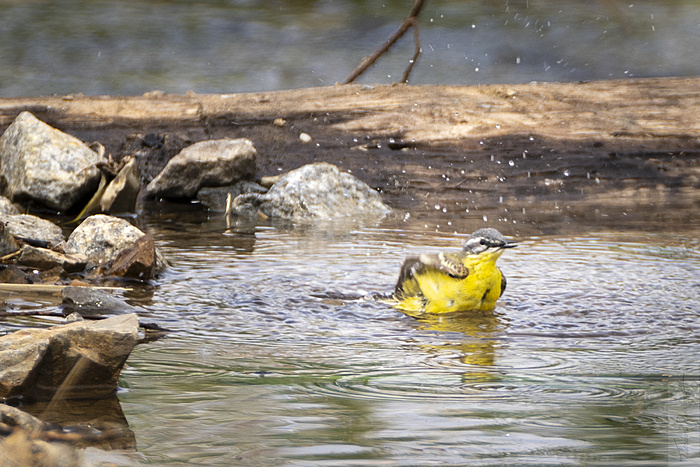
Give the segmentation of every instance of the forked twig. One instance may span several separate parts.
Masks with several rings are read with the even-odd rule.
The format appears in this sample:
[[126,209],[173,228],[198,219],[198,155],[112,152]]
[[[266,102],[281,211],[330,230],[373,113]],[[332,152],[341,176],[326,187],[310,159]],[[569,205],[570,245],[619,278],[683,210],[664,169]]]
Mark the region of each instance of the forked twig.
[[401,38],[407,32],[409,28],[413,27],[414,31],[414,54],[402,77],[402,82],[407,82],[410,74],[421,52],[418,28],[417,17],[421,10],[425,0],[416,0],[410,12],[408,17],[405,18],[400,26],[385,43],[370,55],[364,58],[361,62],[341,84],[349,84],[353,82],[369,68]]

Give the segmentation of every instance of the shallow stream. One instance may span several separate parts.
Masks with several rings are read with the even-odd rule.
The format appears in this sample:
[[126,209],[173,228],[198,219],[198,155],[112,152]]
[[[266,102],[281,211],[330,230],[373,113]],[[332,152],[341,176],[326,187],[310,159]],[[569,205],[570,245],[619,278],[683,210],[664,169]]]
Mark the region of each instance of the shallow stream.
[[[480,219],[456,221],[458,234],[429,223],[391,219],[373,225],[357,223],[309,226],[251,225],[228,228],[221,216],[163,213],[141,220],[141,228],[153,233],[172,266],[155,284],[126,294],[131,304],[143,307],[140,319],[158,323],[175,331],[159,340],[137,346],[122,374],[119,400],[139,449],[135,461],[166,465],[428,465],[434,463],[472,465],[534,464],[637,465],[692,465],[699,459],[700,345],[700,256],[696,226],[680,226],[659,232],[599,231],[593,226],[580,226],[578,235],[520,235],[518,223],[486,223]],[[403,257],[423,251],[461,247],[466,233],[484,225],[492,225],[521,243],[498,261],[508,280],[508,289],[493,313],[471,313],[424,320],[413,319],[382,304],[357,298],[371,291],[391,291]],[[18,308],[51,309],[54,305],[37,301],[14,302]]]

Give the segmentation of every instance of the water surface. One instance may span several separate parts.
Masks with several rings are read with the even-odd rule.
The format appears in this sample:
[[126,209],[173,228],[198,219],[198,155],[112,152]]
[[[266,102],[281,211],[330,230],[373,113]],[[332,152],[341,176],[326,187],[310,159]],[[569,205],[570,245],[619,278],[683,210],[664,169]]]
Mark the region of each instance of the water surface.
[[[507,251],[498,262],[510,282],[494,313],[471,313],[417,320],[371,300],[357,299],[370,291],[391,291],[403,257],[423,251],[460,248],[466,233],[435,229],[437,225],[392,219],[377,223],[338,223],[312,226],[244,225],[228,229],[222,217],[173,213],[141,217],[140,228],[152,232],[172,266],[155,284],[126,293],[131,304],[142,307],[141,318],[174,330],[162,339],[137,346],[122,373],[118,397],[141,456],[134,461],[164,465],[428,465],[432,463],[471,465],[535,464],[638,465],[693,465],[700,457],[700,382],[700,306],[697,293],[700,283],[697,226],[680,226],[663,233],[596,230],[594,226],[581,226],[577,235],[520,235],[517,224],[489,224],[520,241],[519,248]],[[49,310],[56,305],[26,298],[13,306]],[[488,223],[472,220],[462,227],[471,231]],[[13,326],[37,322],[22,319]]]
[[[135,349],[121,378],[126,390],[118,396],[140,449],[149,462],[169,464],[354,465],[426,465],[434,462],[479,465],[513,463],[606,465],[623,461],[631,465],[690,464],[699,458],[700,309],[697,292],[700,281],[698,239],[685,233],[655,234],[589,231],[576,236],[520,237],[521,246],[504,254],[499,262],[510,283],[495,312],[416,320],[375,302],[341,298],[392,289],[402,258],[421,251],[460,247],[465,237],[426,231],[422,225],[391,221],[379,225],[326,228],[278,228],[262,226],[227,233],[220,218],[199,225],[153,222],[148,224],[173,264],[149,299],[134,299],[149,310],[143,315],[176,330],[175,334]],[[495,225],[508,235],[518,229]]]
[[[290,0],[193,2],[179,0],[130,2],[104,0],[97,2],[83,0],[17,2],[0,0],[0,97],[81,93],[88,94],[137,95],[154,90],[176,93],[224,93],[326,86],[343,81],[360,61],[383,43],[398,27],[413,1]],[[451,84],[520,83],[534,81],[565,81],[660,76],[697,76],[700,72],[700,49],[696,46],[700,30],[700,4],[695,0],[483,0],[466,2],[459,0],[427,0],[419,18],[422,53],[411,77],[412,84]],[[399,80],[414,51],[411,32],[360,80],[367,83],[389,83]]]

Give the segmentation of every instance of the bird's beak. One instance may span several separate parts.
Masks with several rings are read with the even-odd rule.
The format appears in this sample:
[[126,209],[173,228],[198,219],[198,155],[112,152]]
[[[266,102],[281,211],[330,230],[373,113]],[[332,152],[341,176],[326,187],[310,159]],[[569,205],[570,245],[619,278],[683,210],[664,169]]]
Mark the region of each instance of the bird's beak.
[[518,245],[518,243],[514,242],[509,242],[500,246],[501,250],[502,249],[517,247]]

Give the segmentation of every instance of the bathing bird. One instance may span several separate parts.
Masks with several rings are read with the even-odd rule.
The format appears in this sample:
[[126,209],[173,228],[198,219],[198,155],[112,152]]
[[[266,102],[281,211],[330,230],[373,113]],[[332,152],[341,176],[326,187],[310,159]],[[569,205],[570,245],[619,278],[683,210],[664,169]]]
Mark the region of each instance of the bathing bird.
[[491,228],[482,228],[471,234],[465,242],[461,251],[421,255],[407,258],[402,265],[394,293],[389,301],[393,307],[411,314],[434,313],[444,313],[473,310],[489,311],[493,309],[497,301],[506,289],[506,279],[495,263],[505,249],[515,247],[517,243],[508,241],[498,230]]

